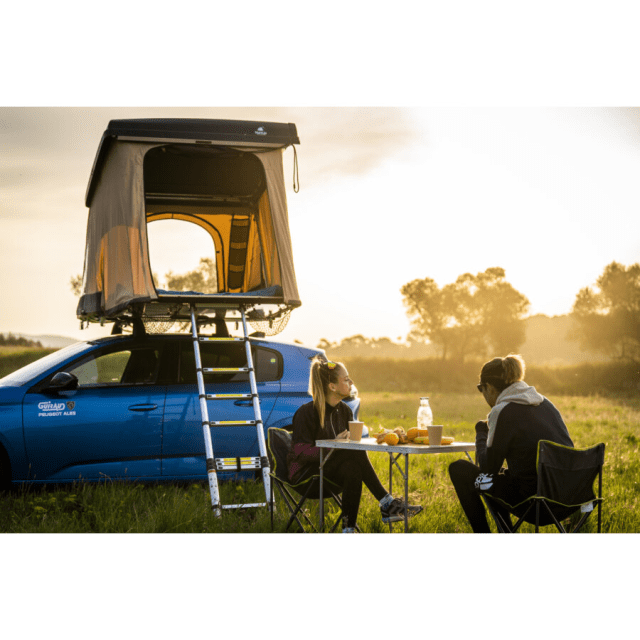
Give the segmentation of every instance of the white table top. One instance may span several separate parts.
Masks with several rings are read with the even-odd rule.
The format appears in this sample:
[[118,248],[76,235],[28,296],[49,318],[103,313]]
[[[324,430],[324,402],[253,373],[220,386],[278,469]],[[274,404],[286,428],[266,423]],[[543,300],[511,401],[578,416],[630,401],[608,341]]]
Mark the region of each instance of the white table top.
[[449,445],[432,446],[430,445],[410,443],[394,445],[378,444],[375,438],[364,438],[359,442],[353,442],[347,439],[319,440],[315,442],[316,447],[331,449],[350,449],[392,453],[409,454],[429,454],[455,452],[467,452],[476,450],[475,443],[455,442]]

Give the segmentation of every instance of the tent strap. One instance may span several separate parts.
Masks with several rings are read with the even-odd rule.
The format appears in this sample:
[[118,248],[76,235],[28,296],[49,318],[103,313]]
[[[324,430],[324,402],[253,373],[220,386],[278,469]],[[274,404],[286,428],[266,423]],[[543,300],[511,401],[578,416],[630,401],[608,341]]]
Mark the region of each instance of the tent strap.
[[297,153],[295,145],[292,145],[293,149],[294,156],[293,171],[293,189],[295,193],[299,193],[299,171],[298,166]]

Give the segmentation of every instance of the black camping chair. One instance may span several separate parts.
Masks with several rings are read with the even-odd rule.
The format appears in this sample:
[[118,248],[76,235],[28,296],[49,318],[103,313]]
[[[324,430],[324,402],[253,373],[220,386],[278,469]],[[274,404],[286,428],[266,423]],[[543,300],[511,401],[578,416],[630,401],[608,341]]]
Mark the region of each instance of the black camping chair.
[[[268,429],[268,448],[271,481],[270,500],[273,505],[274,486],[277,488],[291,515],[285,529],[287,532],[295,519],[302,532],[318,532],[315,526],[303,509],[305,502],[310,499],[319,500],[319,475],[313,475],[293,484],[288,477],[288,466],[287,457],[292,448],[292,434],[285,429],[272,427]],[[340,514],[331,529],[332,533],[342,521],[342,505],[340,497],[341,487],[324,477],[324,491],[325,499],[332,499],[340,509]],[[271,515],[271,527],[273,532],[273,509]],[[299,517],[303,517],[307,525],[307,529]],[[296,498],[294,493],[301,497]]]
[[[538,444],[537,465],[537,493],[516,505],[510,505],[486,492],[483,497],[500,533],[515,533],[525,521],[534,525],[537,534],[540,526],[555,525],[560,533],[578,532],[584,525],[595,506],[598,512],[597,532],[601,531],[602,477],[605,444],[601,443],[590,448],[576,449],[541,439]],[[567,531],[560,522],[579,512],[582,514],[579,520]],[[512,513],[519,519],[513,525],[506,512]],[[593,486],[598,477],[598,495],[594,495]]]

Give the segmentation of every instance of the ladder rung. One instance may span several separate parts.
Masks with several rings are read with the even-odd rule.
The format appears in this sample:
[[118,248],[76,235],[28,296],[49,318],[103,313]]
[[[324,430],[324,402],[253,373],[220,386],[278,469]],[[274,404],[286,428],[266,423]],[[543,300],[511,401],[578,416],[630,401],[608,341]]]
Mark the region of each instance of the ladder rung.
[[202,337],[198,337],[201,342],[211,341],[222,342],[228,342],[245,341],[245,337]]
[[257,469],[261,469],[261,461],[259,457],[250,457],[237,457],[215,458],[216,470],[221,471]]
[[208,399],[232,399],[249,398],[253,398],[255,394],[247,393],[232,393],[230,394],[207,394],[206,397]]
[[251,368],[245,367],[236,367],[232,368],[228,367],[226,368],[204,368],[201,370],[205,373],[218,373],[239,372],[249,372]]
[[248,426],[256,425],[258,421],[252,420],[243,421],[239,420],[232,420],[228,421],[209,421],[210,426],[243,426],[250,425]]
[[261,507],[265,507],[269,504],[265,502],[266,503],[254,503],[242,504],[226,505],[222,505],[222,509],[239,509],[246,508]]

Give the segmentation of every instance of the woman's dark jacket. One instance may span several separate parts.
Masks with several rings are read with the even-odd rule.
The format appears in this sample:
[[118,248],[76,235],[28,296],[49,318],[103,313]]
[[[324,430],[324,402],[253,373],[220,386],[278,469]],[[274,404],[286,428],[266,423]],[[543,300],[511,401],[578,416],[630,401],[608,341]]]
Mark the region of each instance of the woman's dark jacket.
[[506,388],[499,396],[488,417],[488,422],[478,422],[476,426],[476,450],[477,462],[483,473],[498,474],[505,459],[511,481],[518,484],[522,495],[532,495],[536,492],[537,482],[537,461],[538,441],[547,440],[567,446],[574,447],[567,428],[559,412],[552,403],[523,382],[517,382]]
[[348,430],[348,422],[354,419],[351,409],[343,402],[339,402],[334,408],[325,403],[325,411],[324,430],[320,425],[319,415],[312,401],[298,408],[292,420],[293,433],[292,440],[293,444],[289,459],[289,477],[294,483],[302,476],[316,475],[319,471],[319,463],[320,449],[314,445],[317,440],[333,439],[344,430]]

